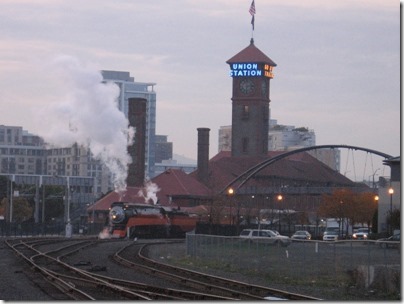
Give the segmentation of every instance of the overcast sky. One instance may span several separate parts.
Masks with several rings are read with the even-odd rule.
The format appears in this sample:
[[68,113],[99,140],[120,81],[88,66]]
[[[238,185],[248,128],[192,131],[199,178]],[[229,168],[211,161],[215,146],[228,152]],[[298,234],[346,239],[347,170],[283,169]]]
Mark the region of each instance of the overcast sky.
[[[40,135],[43,131],[33,118],[38,115],[41,108],[64,97],[65,92],[53,74],[48,72],[50,62],[60,55],[67,55],[77,59],[80,64],[102,70],[128,71],[138,82],[154,82],[157,95],[157,134],[166,135],[173,144],[174,153],[197,159],[197,127],[210,127],[210,156],[217,154],[218,128],[231,123],[231,80],[226,60],[248,46],[252,33],[249,11],[251,0],[151,0],[147,1],[135,0],[1,0],[0,5],[0,102],[1,124],[18,126]],[[316,132],[316,144],[347,144],[376,150],[396,156],[400,154],[400,2],[391,0],[256,0],[255,30],[253,34],[255,45],[276,63],[275,76],[271,83],[271,119],[277,119],[279,124],[307,127]]]

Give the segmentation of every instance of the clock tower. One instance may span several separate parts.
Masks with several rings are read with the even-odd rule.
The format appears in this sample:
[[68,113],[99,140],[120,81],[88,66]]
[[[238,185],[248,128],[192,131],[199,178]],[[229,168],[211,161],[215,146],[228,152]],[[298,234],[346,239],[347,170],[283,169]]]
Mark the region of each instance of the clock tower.
[[231,58],[226,62],[230,67],[230,75],[233,79],[232,88],[232,156],[236,157],[241,156],[267,156],[268,150],[269,107],[270,99],[269,91],[270,81],[273,77],[273,68],[277,65],[254,45],[254,40],[251,38],[250,45]]

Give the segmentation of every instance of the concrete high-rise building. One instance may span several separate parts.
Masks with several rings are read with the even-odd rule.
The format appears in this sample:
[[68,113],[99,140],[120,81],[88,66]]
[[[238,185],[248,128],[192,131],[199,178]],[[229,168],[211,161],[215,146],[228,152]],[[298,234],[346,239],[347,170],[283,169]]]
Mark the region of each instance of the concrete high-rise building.
[[106,193],[113,188],[110,173],[106,166],[102,164],[100,160],[94,159],[90,151],[84,147],[75,144],[69,147],[57,148],[49,148],[45,150],[45,169],[42,174],[53,176],[76,176],[92,178],[93,180],[93,185],[94,189],[92,191],[96,198]]
[[316,140],[314,131],[304,127],[299,127],[284,125],[279,125],[276,120],[270,120],[268,147],[269,151],[290,150],[305,147],[313,146],[316,144]]
[[[276,120],[271,119],[269,124],[268,139],[268,151],[288,151],[306,147],[315,146],[316,144],[316,139],[314,130],[310,130],[305,127],[298,127],[286,125],[279,125]],[[334,170],[339,171],[340,169],[340,149],[319,149],[312,151],[306,151],[311,155],[324,163]],[[232,133],[232,126],[221,126],[219,130],[218,142],[219,151],[231,151]]]
[[146,99],[146,127],[145,150],[145,168],[146,180],[154,176],[155,176],[155,141],[156,119],[156,93],[154,90],[154,83],[135,82],[134,77],[131,77],[129,72],[119,71],[111,71],[103,70],[102,73],[104,81],[111,81],[118,85],[120,92],[118,100],[118,107],[128,118],[128,102],[129,98],[141,98]]
[[[74,145],[70,147],[58,148],[48,148],[41,137],[29,133],[20,126],[8,126],[0,125],[0,175],[6,177],[14,183],[14,187],[13,196],[20,196],[19,188],[29,185],[33,186],[37,190],[35,195],[36,199],[34,217],[36,223],[40,221],[40,209],[42,209],[42,222],[44,219],[44,209],[39,194],[39,187],[52,185],[65,186],[72,207],[70,211],[70,218],[78,217],[87,205],[92,203],[102,192],[107,193],[109,181],[107,170],[102,170],[99,162],[93,159],[87,149]],[[104,184],[102,189],[101,180],[96,178],[103,174],[95,174],[93,170],[106,173],[103,180]],[[11,220],[12,216],[7,212],[6,216],[7,220]],[[11,185],[10,188],[4,190],[11,191]]]
[[[314,130],[311,130],[306,127],[298,127],[286,125],[279,125],[276,120],[271,119],[270,121],[268,147],[269,151],[288,151],[316,145],[316,138]],[[306,152],[336,171],[340,171],[340,162],[341,154],[339,149],[319,149]]]
[[45,170],[45,146],[43,141],[40,137],[29,133],[19,126],[8,126],[0,125],[0,174],[42,174]]
[[168,142],[167,137],[169,136],[165,135],[156,135],[155,140],[156,147],[155,148],[155,162],[157,163],[161,163],[165,160],[172,160],[173,156],[173,144],[172,142]]
[[227,126],[220,126],[218,133],[218,152],[223,151],[231,151],[232,129],[231,125]]
[[[277,125],[270,124],[268,134],[268,151],[284,151],[291,150],[304,147],[314,146],[316,144],[315,135],[314,131],[303,127],[301,128],[297,128],[293,126]],[[232,126],[221,126],[219,130],[218,143],[219,151],[231,151],[232,147]]]

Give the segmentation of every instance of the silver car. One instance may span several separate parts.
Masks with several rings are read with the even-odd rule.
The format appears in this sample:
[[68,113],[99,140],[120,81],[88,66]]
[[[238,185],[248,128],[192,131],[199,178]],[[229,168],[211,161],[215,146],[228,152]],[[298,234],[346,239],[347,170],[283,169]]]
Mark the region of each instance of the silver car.
[[378,239],[375,243],[382,248],[399,248],[401,247],[400,238],[400,234],[396,234],[387,238]]
[[271,230],[248,229],[243,229],[240,234],[240,238],[244,239],[248,239],[257,242],[264,243],[268,243],[276,245],[280,245],[285,247],[289,245],[291,243],[291,239],[287,236],[285,236],[277,234]]
[[339,237],[338,236],[338,231],[328,231],[324,233],[323,237],[323,241],[337,241]]
[[308,231],[300,230],[301,231],[296,231],[291,237],[292,239],[305,240],[311,240],[311,235]]
[[358,231],[354,233],[352,237],[354,239],[360,239],[364,240],[368,239],[369,232],[369,228],[360,228],[357,230]]

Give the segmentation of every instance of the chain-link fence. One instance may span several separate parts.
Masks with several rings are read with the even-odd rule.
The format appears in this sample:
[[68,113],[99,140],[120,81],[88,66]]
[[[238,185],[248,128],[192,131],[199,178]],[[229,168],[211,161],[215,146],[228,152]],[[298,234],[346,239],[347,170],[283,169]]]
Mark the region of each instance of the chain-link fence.
[[[61,236],[65,235],[66,231],[66,225],[62,223],[8,223],[4,221],[0,221],[0,237],[11,237],[34,236]],[[78,223],[72,223],[72,233],[78,235],[97,235],[103,230],[104,226],[103,224],[95,223],[90,223],[85,225]]]
[[[387,243],[395,246],[385,246],[375,241],[348,240],[327,242],[317,240],[305,241],[294,241],[288,246],[284,247],[256,239],[245,239],[238,237],[230,237],[195,234],[187,234],[186,241],[187,255],[193,258],[215,261],[217,265],[223,265],[231,270],[260,275],[264,277],[273,277],[318,282],[325,281],[338,283],[355,278],[366,288],[382,276],[385,281],[397,280],[397,277],[386,279],[389,274],[396,276],[397,270],[400,275],[401,263],[401,246],[395,243]],[[400,284],[400,276],[397,283]]]

